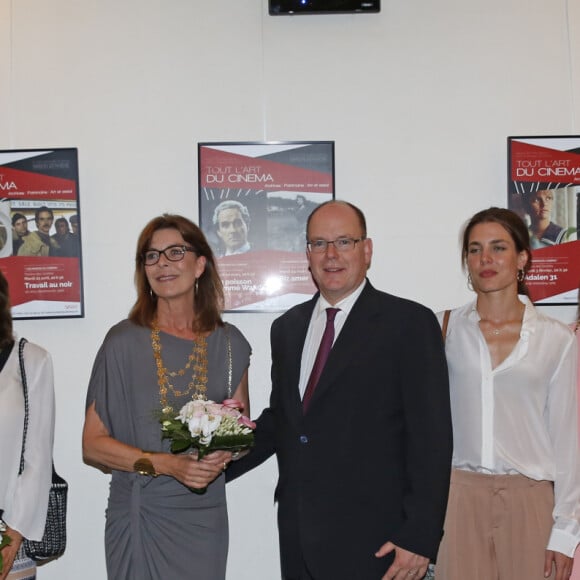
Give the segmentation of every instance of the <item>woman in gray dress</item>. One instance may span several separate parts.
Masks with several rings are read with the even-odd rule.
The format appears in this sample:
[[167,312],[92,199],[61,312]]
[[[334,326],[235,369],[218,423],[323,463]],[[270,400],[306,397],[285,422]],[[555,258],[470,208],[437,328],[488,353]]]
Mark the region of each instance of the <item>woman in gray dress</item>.
[[[162,441],[158,417],[160,409],[170,406],[177,411],[192,398],[201,397],[220,402],[232,395],[245,405],[244,413],[249,415],[248,378],[250,346],[238,329],[222,321],[223,290],[212,252],[201,230],[185,217],[165,214],[150,221],[141,233],[137,246],[135,278],[138,296],[128,318],[114,326],[108,333],[96,357],[88,390],[82,453],[86,462],[112,474],[106,520],[105,542],[108,577],[115,580],[157,580],[161,578],[216,580],[225,578],[228,536],[224,470],[232,459],[231,452],[220,451],[209,454],[199,462],[194,454],[171,454],[168,440]],[[203,494],[192,491],[207,488]]]

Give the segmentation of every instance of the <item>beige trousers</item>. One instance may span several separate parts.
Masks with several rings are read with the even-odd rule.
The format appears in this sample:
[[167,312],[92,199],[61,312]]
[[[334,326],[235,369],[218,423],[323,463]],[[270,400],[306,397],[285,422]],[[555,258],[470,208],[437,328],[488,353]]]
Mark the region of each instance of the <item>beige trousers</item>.
[[436,580],[545,580],[543,572],[545,553],[553,523],[552,513],[554,505],[553,484],[547,481],[536,481],[520,475],[487,475],[453,469],[443,538],[438,555],[435,576]]

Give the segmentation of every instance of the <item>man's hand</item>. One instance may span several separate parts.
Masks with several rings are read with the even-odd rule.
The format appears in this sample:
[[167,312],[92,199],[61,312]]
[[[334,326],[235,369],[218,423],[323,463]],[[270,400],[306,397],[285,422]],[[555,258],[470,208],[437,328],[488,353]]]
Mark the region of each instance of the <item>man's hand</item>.
[[550,550],[546,550],[545,556],[544,577],[549,577],[552,571],[552,565],[555,565],[556,573],[554,580],[568,580],[572,572],[573,562],[573,558],[566,556],[562,553]]
[[429,559],[420,555],[411,552],[397,546],[390,542],[386,542],[375,554],[376,557],[380,558],[395,550],[395,558],[392,564],[387,571],[381,580],[419,580],[425,576],[429,563]]

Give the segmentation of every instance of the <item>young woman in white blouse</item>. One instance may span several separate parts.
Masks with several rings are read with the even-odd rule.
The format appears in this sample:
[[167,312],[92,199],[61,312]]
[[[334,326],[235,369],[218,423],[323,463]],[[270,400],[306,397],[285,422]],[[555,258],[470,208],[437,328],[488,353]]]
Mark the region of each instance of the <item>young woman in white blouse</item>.
[[8,579],[27,580],[35,578],[36,566],[20,549],[23,537],[33,540],[40,540],[44,532],[51,481],[54,426],[54,404],[53,371],[50,355],[43,348],[31,343],[25,343],[23,354],[28,389],[29,407],[29,418],[23,472],[19,475],[25,411],[24,399],[19,360],[19,345],[13,336],[7,281],[0,271],[0,517],[7,528],[6,534],[11,538],[11,544],[2,548],[3,564],[0,580]]
[[577,350],[574,335],[567,326],[545,315],[534,307],[527,296],[525,277],[531,263],[529,233],[523,221],[514,213],[506,209],[490,208],[474,215],[463,230],[462,261],[477,297],[474,301],[451,312],[446,326],[444,313],[438,314],[446,335],[446,351],[449,369],[454,439],[453,469],[444,536],[438,556],[435,576],[437,580],[540,580],[545,578],[567,580],[571,573],[574,551],[580,540],[580,467],[578,449],[576,392]]

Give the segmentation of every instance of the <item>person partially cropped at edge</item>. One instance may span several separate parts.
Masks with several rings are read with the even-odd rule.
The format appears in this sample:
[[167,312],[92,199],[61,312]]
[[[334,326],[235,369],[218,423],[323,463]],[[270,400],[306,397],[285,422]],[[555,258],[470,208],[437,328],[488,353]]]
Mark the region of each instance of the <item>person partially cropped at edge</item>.
[[[258,419],[255,448],[227,471],[230,480],[276,454],[280,477],[276,489],[282,577],[286,580],[365,580],[423,578],[430,559],[435,558],[440,541],[448,491],[452,443],[447,371],[440,329],[434,313],[419,304],[376,290],[366,278],[373,251],[372,240],[367,237],[365,217],[357,207],[344,201],[331,201],[316,207],[307,221],[307,257],[311,272],[320,292],[307,302],[294,307],[274,322],[271,331],[272,365],[272,388],[270,405]],[[307,384],[327,322],[326,308],[340,308],[334,320],[335,340],[314,392],[306,398]]]
[[24,456],[24,468],[19,475],[25,417],[25,403],[19,355],[19,342],[14,338],[7,279],[0,271],[0,519],[8,529],[4,533],[11,538],[11,544],[2,548],[3,568],[0,579],[30,580],[36,577],[36,563],[25,555],[22,544],[24,538],[39,542],[43,537],[47,514],[52,472],[52,458],[55,422],[55,406],[53,368],[51,355],[38,345],[28,342],[24,344],[23,357],[27,384],[29,417]]
[[[571,572],[574,551],[580,539],[580,466],[578,446],[576,383],[577,361],[576,338],[568,327],[534,307],[528,296],[525,279],[531,264],[530,238],[526,225],[515,212],[500,208],[490,208],[475,214],[467,223],[462,235],[462,262],[476,296],[474,300],[450,312],[445,344],[449,370],[454,439],[453,470],[444,535],[437,561],[435,576],[436,580],[544,579],[567,580]],[[443,324],[444,312],[438,316]]]
[[[128,318],[110,329],[96,358],[88,390],[83,445],[85,462],[112,472],[105,539],[108,577],[113,580],[150,580],[169,579],[224,580],[228,547],[228,531],[224,471],[232,458],[231,452],[215,451],[198,462],[196,454],[171,454],[169,440],[162,441],[158,415],[161,409],[170,405],[176,412],[192,398],[204,398],[219,402],[228,398],[229,360],[231,352],[231,390],[249,414],[248,386],[249,344],[237,328],[222,321],[223,290],[212,252],[201,230],[189,220],[181,216],[165,214],[150,221],[139,236],[135,260],[135,276],[138,298]],[[208,487],[202,495],[195,491]]]
[[[576,319],[571,326],[571,328],[576,334],[578,349],[578,357],[580,361],[580,287],[579,285],[578,296],[578,305],[576,315]],[[580,550],[577,546],[574,559],[574,564],[571,577],[571,580],[580,580]],[[577,395],[579,402],[579,418],[580,416],[580,363],[579,364],[577,379]],[[580,436],[580,430],[579,432],[579,438]]]

